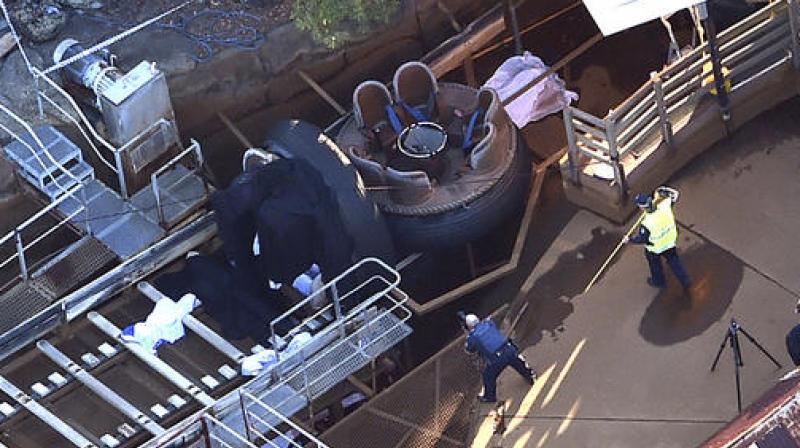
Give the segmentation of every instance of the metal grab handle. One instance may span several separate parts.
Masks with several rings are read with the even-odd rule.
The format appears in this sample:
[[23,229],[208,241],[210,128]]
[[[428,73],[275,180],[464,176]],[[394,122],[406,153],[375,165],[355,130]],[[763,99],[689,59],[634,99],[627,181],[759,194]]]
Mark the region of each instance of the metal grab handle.
[[174,157],[167,162],[157,170],[151,174],[151,186],[154,196],[159,221],[159,225],[166,226],[166,221],[160,195],[160,191],[158,187],[158,176],[174,165],[188,154],[194,151],[197,162],[202,167],[204,160],[200,145],[195,139],[190,139],[191,143],[190,146]]

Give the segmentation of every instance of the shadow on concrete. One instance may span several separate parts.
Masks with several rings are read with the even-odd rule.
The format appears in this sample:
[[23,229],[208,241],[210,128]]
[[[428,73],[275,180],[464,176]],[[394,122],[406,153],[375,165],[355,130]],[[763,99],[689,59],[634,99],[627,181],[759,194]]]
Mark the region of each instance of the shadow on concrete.
[[687,340],[702,333],[721,318],[730,305],[743,277],[743,264],[728,252],[715,245],[707,243],[681,254],[681,258],[693,282],[688,297],[665,264],[668,286],[658,294],[646,311],[640,324],[639,332],[645,340],[660,346],[670,345]]
[[608,232],[599,226],[591,230],[592,239],[588,242],[560,255],[551,269],[542,275],[534,284],[528,296],[531,307],[526,313],[528,322],[520,322],[516,328],[528,330],[521,333],[519,338],[526,345],[531,345],[540,341],[547,332],[554,341],[564,329],[563,321],[575,310],[571,300],[582,294],[586,286],[620,239],[620,235]]

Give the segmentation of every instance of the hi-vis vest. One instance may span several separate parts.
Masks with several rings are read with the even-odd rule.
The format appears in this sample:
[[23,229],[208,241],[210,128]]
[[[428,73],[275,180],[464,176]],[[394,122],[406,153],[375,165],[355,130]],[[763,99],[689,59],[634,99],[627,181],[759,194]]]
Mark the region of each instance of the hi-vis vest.
[[655,254],[659,254],[671,248],[675,247],[677,238],[677,230],[675,221],[671,206],[673,202],[669,199],[657,201],[656,210],[652,212],[648,212],[643,219],[642,224],[650,233],[649,240],[650,244],[645,246],[647,250]]

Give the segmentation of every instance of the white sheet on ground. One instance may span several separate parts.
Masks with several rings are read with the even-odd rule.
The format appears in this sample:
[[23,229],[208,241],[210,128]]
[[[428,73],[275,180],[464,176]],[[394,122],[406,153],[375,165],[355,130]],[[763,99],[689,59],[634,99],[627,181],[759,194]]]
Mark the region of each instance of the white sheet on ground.
[[[520,128],[531,122],[540,120],[546,116],[560,111],[572,101],[577,101],[578,95],[574,92],[566,90],[564,83],[556,74],[551,74],[505,107],[505,109],[516,126]],[[501,100],[509,98],[550,68],[539,58],[526,51],[522,56],[515,56],[508,59],[498,68],[494,74],[484,85],[496,90]]]
[[129,341],[135,342],[150,350],[154,351],[163,343],[174,343],[185,335],[185,331],[182,321],[184,317],[192,312],[200,303],[194,294],[186,294],[177,302],[165,297],[157,301],[152,311],[143,322],[139,322],[133,325],[132,335],[127,331],[123,331],[123,338]]

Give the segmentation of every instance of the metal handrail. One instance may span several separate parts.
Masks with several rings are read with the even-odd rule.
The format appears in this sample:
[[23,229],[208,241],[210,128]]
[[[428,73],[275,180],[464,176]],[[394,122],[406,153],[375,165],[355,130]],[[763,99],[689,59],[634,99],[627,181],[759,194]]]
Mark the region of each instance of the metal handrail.
[[[204,161],[200,145],[196,140],[192,139],[190,146],[177,155],[151,174],[151,186],[154,196],[159,222],[163,225],[167,224],[160,195],[160,190],[158,186],[158,176],[177,163],[187,155],[194,152],[198,167],[203,165]],[[175,182],[176,186],[194,172],[193,171],[182,178]]]
[[[295,391],[300,395],[306,395],[309,401],[315,397],[311,388],[321,381],[324,377],[317,377],[309,381],[307,375],[309,360],[312,364],[315,360],[324,359],[328,354],[337,350],[345,344],[350,344],[360,348],[349,356],[339,360],[335,364],[326,366],[328,371],[334,371],[360,354],[370,358],[365,352],[383,338],[397,329],[412,316],[412,312],[402,305],[409,299],[402,290],[396,289],[399,300],[388,294],[383,297],[392,302],[391,307],[384,309],[370,322],[364,321],[361,328],[329,345],[317,353],[306,354],[302,347],[284,360],[292,361],[300,356],[300,366],[294,368],[293,372],[262,391],[260,396],[264,397],[274,390],[297,380],[300,375],[304,376],[302,389]],[[394,325],[385,330],[365,344],[360,344],[361,331],[369,326],[371,322],[383,319],[388,315],[402,312],[403,314]],[[287,403],[294,397],[290,396],[273,405],[278,408]],[[276,364],[270,371],[276,371],[280,378],[282,371],[281,364]],[[348,321],[355,321],[357,316],[352,316]]]
[[[259,448],[237,432],[232,429],[216,418],[209,413],[206,413],[201,416],[201,420],[213,422],[214,426],[222,428],[226,434],[231,435],[244,445],[232,445],[221,439],[212,431],[208,431],[207,438],[225,448]],[[213,444],[210,446],[218,446]]]
[[[278,418],[281,422],[296,431],[301,435],[310,440],[318,448],[329,448],[323,442],[300,426],[284,416],[272,407],[265,403],[257,397],[244,390],[240,390],[240,395],[245,401],[250,400],[256,405]],[[285,432],[279,430],[273,425],[258,416],[258,414],[249,414],[245,405],[245,414],[249,417],[259,420],[263,425],[269,428],[269,432],[273,432],[281,436],[286,436]],[[255,431],[270,444],[274,446],[267,437],[267,433],[263,433],[253,426],[250,426],[250,429]],[[284,437],[292,446],[299,448],[303,448],[307,445],[300,445],[289,439]]]
[[80,122],[52,99],[40,91],[38,95],[48,102],[70,121],[79,131],[84,138],[89,144],[97,156],[99,160],[115,173],[118,172],[117,168],[104,158],[97,147],[94,142],[86,132]]
[[[41,140],[30,125],[24,120],[0,102],[0,110],[7,114],[30,134],[36,144],[41,148],[43,153],[61,172],[65,174],[77,183],[78,179],[60,163],[54,159]],[[6,126],[0,123],[0,127],[24,146],[29,149],[31,153],[42,168],[46,167],[45,163],[39,156],[36,150],[27,142]],[[51,180],[63,193],[67,190],[57,182],[56,176],[52,173],[47,173]]]
[[[319,289],[311,294],[303,300],[299,302],[282,314],[273,319],[270,323],[270,330],[271,334],[270,339],[274,346],[277,346],[275,327],[279,323],[287,318],[297,311],[321,297],[326,291],[330,290],[334,292],[332,299],[332,303],[315,313],[313,317],[306,320],[292,329],[286,334],[295,334],[312,319],[317,317],[332,308],[336,309],[340,309],[342,302],[351,296],[363,286],[376,279],[375,275],[348,292],[343,296],[339,297],[336,286],[344,279],[364,266],[370,264],[376,264],[377,267],[390,274],[392,278],[389,280],[384,280],[387,286],[379,292],[375,293],[370,299],[376,298],[386,294],[393,289],[398,287],[400,282],[400,276],[398,272],[381,260],[373,257],[369,257],[361,260],[328,282]],[[358,310],[363,309],[364,303],[370,302],[369,298],[351,312]],[[335,317],[335,321],[341,321],[343,317],[340,312]]]
[[16,258],[20,261],[20,270],[24,279],[27,279],[27,274],[28,268],[25,256],[25,252],[51,234],[65,225],[72,219],[82,213],[86,210],[85,201],[78,201],[79,205],[76,210],[68,216],[49,228],[49,229],[25,246],[22,242],[22,233],[25,229],[60,205],[69,198],[78,199],[73,195],[84,187],[82,184],[78,184],[54,201],[43,208],[27,219],[13,230],[9,232],[0,239],[0,245],[5,244],[13,238],[17,243],[17,249],[14,255],[10,256],[0,263],[0,269],[4,268],[7,264]]
[[[632,151],[639,157],[656,142],[672,145],[673,124],[686,122],[681,111],[688,104],[694,104],[713,89],[714,85],[704,80],[712,74],[704,72],[704,66],[711,61],[706,43],[697,47],[674,63],[657,72],[618,107],[601,119],[569,106],[565,110],[564,116],[573,182],[580,183],[577,154],[583,154],[615,167],[615,181],[619,186],[621,194],[626,188],[620,158]],[[718,43],[723,64],[730,69],[727,79],[737,79],[745,73],[748,77],[735,83],[733,91],[792,59],[799,65],[800,37],[793,35],[797,26],[797,0],[770,4],[720,33]]]
[[[71,107],[77,114],[92,136],[96,140],[109,150],[113,152],[118,150],[114,146],[102,137],[93,127],[72,96],[56,83],[46,74],[40,71],[38,68],[31,66],[30,68],[34,76],[45,81],[45,82],[65,99],[67,100]],[[40,95],[44,95],[44,93],[40,91]],[[99,152],[97,156],[101,156]]]

